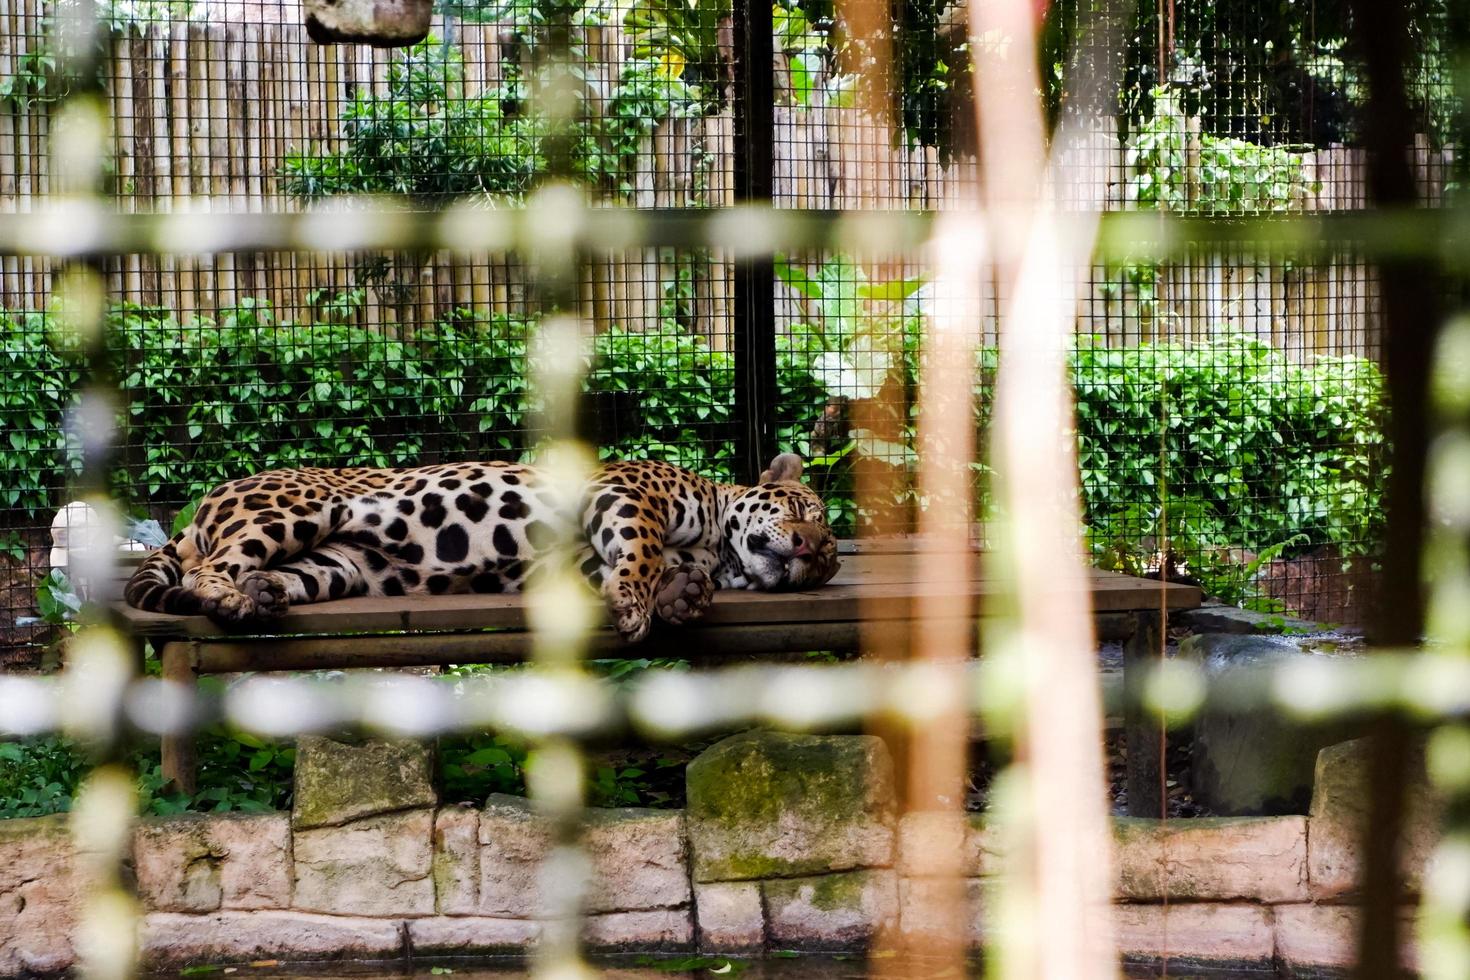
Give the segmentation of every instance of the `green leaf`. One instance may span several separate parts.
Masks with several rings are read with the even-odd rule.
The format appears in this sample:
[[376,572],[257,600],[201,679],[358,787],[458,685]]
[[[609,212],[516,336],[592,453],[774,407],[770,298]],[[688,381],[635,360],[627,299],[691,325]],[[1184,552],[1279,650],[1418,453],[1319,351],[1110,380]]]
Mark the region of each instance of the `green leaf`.
[[778,257],[774,265],[777,276],[787,285],[808,299],[819,300],[823,298],[824,293],[821,284],[809,276],[805,269],[793,265]]
[[487,747],[476,750],[465,757],[463,761],[466,765],[485,767],[508,763],[512,761],[510,754],[503,749],[496,747]]

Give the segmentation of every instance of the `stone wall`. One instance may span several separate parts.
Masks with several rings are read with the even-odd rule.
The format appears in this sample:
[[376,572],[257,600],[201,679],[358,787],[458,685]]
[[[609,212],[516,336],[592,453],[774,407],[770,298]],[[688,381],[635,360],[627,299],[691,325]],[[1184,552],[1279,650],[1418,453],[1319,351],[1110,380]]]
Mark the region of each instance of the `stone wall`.
[[[145,962],[152,968],[265,959],[366,959],[518,952],[537,943],[545,913],[538,896],[538,865],[548,849],[546,827],[524,800],[494,795],[481,807],[439,806],[429,783],[429,753],[411,744],[369,743],[357,747],[306,737],[299,747],[296,807],[292,814],[184,816],[141,820],[132,842]],[[983,941],[1002,848],[980,817],[896,812],[890,758],[878,739],[747,733],[716,744],[690,766],[688,810],[600,810],[590,816],[585,840],[591,861],[585,936],[593,950],[754,953],[775,949],[850,950],[904,934],[922,937],[944,918],[936,903],[942,875],[961,873],[970,940]],[[1367,794],[1360,742],[1322,752],[1311,816],[1116,822],[1118,925],[1121,948],[1130,957],[1271,966],[1293,973],[1350,964],[1357,913],[1353,892],[1360,868],[1356,842]],[[58,971],[71,964],[78,893],[65,817],[0,822],[0,976]],[[1421,785],[1415,792],[1404,900],[1406,916],[1433,839],[1434,809]]]

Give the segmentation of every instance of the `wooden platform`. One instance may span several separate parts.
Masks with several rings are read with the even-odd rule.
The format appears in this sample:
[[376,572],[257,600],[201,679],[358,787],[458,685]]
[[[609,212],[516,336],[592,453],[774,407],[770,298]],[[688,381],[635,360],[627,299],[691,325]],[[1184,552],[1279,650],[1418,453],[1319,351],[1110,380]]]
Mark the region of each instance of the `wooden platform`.
[[[201,673],[270,669],[303,669],[326,666],[338,667],[506,661],[525,658],[530,646],[525,604],[522,596],[484,595],[419,596],[354,598],[294,607],[265,634],[230,634],[204,616],[176,616],[120,607],[117,612],[131,633],[158,643],[185,641],[195,648],[195,669]],[[964,599],[964,608],[983,609],[986,599],[1000,590],[976,567],[967,582],[933,582],[913,554],[867,553],[844,555],[842,570],[832,582],[814,590],[779,593],[720,591],[703,619],[684,628],[658,627],[646,642],[630,648],[604,627],[593,636],[592,650],[600,654],[622,651],[640,656],[667,655],[714,660],[817,650],[856,649],[860,622],[867,621],[870,629],[907,628],[917,597],[941,595]],[[1097,612],[1156,611],[1197,607],[1200,601],[1199,589],[1093,570],[1090,580],[1092,609]],[[589,594],[587,601],[593,615],[607,622],[598,600]]]
[[[172,616],[117,606],[116,617],[138,642],[149,641],[158,649],[164,678],[192,686],[202,674],[242,672],[518,662],[529,657],[533,640],[522,596],[456,595],[356,598],[294,607],[265,634],[229,634],[204,616]],[[920,597],[957,597],[956,614],[971,620],[1001,588],[982,574],[978,551],[969,575],[962,581],[937,581],[907,545],[844,543],[843,567],[833,581],[818,589],[781,593],[718,591],[707,614],[694,624],[674,628],[658,622],[645,642],[624,645],[610,628],[601,602],[587,594],[590,615],[603,624],[590,639],[591,656],[674,657],[705,666],[732,660],[763,661],[803,656],[810,651],[851,652],[864,648],[902,655]],[[1136,613],[1138,629],[1125,650],[1125,687],[1138,694],[1146,663],[1158,654],[1162,612],[1199,606],[1199,589],[1093,570],[1089,578],[1089,600],[1094,613]],[[1133,815],[1155,816],[1149,788],[1157,785],[1161,760],[1155,746],[1157,723],[1143,713],[1135,696],[1128,712],[1130,793],[1136,793]],[[192,792],[196,781],[193,738],[172,734],[162,739],[163,772],[183,791]]]

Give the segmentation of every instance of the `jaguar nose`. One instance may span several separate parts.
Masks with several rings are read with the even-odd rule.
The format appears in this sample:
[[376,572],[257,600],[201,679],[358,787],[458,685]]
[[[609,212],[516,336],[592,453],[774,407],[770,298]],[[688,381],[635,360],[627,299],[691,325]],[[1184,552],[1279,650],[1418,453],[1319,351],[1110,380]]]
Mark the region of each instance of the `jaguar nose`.
[[809,556],[813,553],[808,541],[800,532],[793,532],[791,536],[793,548],[792,553],[792,557],[798,557]]

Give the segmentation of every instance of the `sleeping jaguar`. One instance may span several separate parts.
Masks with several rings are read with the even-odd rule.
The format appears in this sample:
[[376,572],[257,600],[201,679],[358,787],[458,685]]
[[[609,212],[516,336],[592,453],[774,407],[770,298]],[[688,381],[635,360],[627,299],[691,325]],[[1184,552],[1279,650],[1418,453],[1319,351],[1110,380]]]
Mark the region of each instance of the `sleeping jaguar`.
[[559,541],[578,541],[577,565],[605,599],[618,633],[629,642],[644,638],[654,617],[676,624],[701,616],[715,588],[794,589],[825,584],[838,570],[835,541],[819,496],[800,483],[801,458],[785,453],[775,458],[756,486],[724,485],[662,462],[611,462],[589,479],[573,515],[558,507],[545,477],[532,466],[504,463],[453,463],[411,468],[296,469],[271,471],[222,484],[202,499],[189,526],[142,563],[125,588],[126,601],[137,608],[172,613],[204,613],[224,626],[253,625],[279,617],[293,604],[364,595],[515,592],[552,558]]

